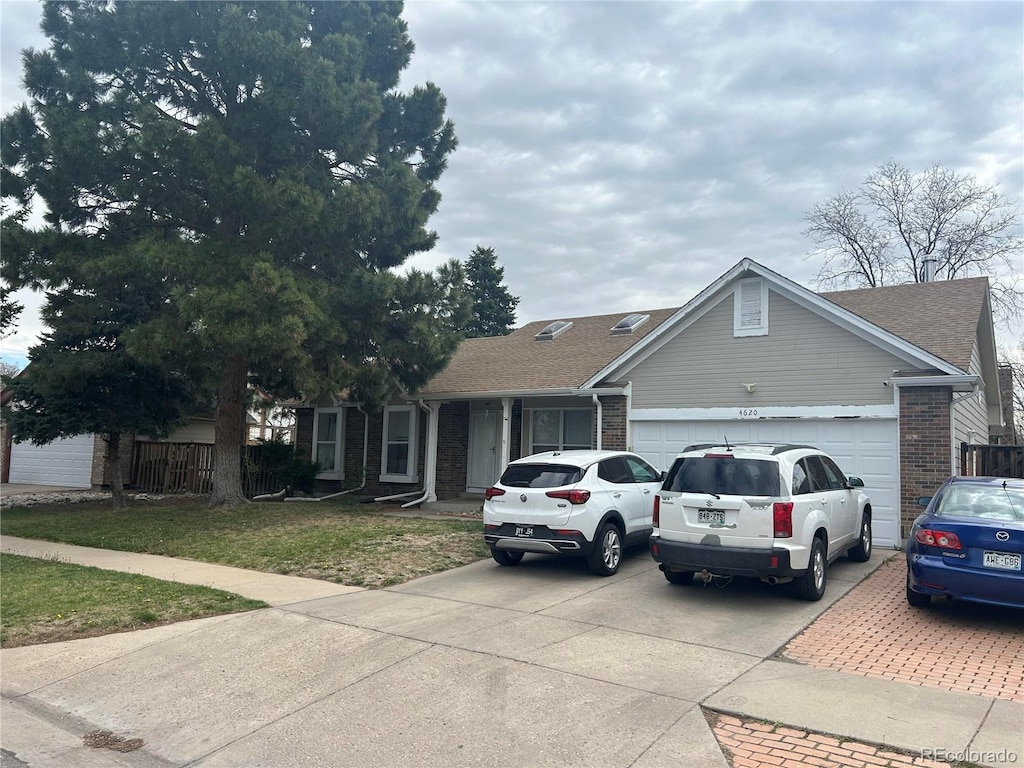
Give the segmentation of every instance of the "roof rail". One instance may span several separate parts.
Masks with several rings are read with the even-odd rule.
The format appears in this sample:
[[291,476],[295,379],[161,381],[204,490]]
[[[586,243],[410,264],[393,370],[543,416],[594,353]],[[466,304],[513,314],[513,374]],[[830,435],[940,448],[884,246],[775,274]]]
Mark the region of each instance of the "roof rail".
[[772,455],[776,455],[783,452],[791,450],[800,449],[819,450],[817,447],[803,444],[786,444],[784,445],[779,445],[773,448]]

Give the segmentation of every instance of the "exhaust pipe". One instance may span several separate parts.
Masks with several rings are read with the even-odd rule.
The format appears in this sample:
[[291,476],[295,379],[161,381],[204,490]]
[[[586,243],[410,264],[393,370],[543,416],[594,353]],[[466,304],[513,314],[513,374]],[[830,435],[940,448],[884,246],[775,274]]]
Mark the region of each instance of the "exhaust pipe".
[[703,569],[697,574],[700,579],[706,584],[712,581],[713,576],[707,569]]
[[778,584],[778,578],[772,575],[766,576],[767,583],[774,586]]

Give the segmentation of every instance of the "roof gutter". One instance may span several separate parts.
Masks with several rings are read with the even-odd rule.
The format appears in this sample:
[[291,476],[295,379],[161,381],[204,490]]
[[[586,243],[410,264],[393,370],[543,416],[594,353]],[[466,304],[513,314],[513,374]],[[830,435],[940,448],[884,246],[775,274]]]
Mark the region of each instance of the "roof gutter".
[[951,387],[958,391],[970,391],[973,395],[980,386],[981,376],[974,374],[948,375],[900,376],[895,376],[884,382],[898,388],[912,386],[912,387],[947,386]]
[[[608,395],[626,395],[629,387],[585,387],[583,388],[560,388],[524,390],[474,392],[429,393],[421,395],[419,399],[433,401],[446,400],[484,400],[504,398],[515,398],[557,396],[577,396],[590,397],[593,393],[601,396]],[[416,398],[404,398],[409,402],[417,402]]]

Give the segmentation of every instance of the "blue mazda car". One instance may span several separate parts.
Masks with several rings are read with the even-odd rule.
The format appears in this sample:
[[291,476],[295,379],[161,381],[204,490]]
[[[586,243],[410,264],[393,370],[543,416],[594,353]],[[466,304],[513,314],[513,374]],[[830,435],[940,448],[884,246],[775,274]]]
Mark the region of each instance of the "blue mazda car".
[[1007,607],[1024,608],[1024,483],[1022,479],[990,477],[952,477],[943,483],[934,496],[920,498],[918,502],[928,508],[914,521],[906,546],[907,566],[906,599],[911,606],[927,607],[934,595]]

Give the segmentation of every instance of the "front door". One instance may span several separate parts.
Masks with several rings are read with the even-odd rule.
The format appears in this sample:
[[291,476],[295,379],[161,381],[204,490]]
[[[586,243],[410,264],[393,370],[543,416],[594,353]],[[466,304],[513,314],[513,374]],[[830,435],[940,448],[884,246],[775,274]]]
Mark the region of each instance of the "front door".
[[467,491],[481,492],[498,481],[498,445],[500,413],[493,411],[473,411],[470,415]]

